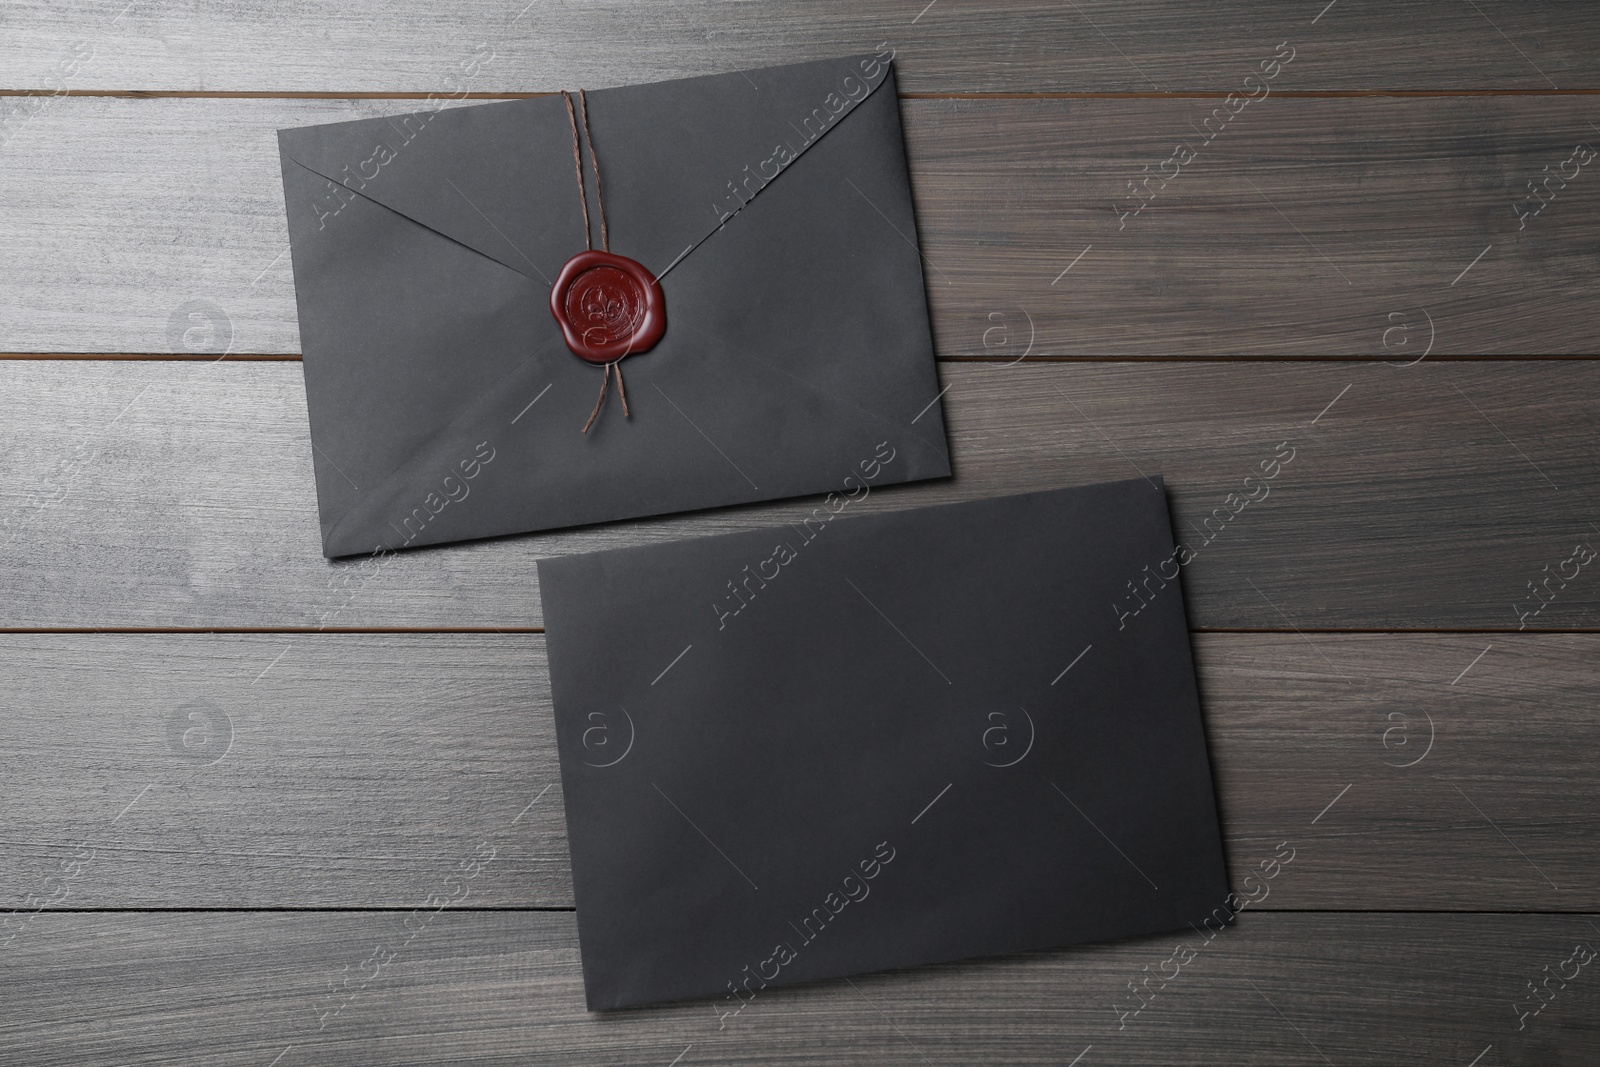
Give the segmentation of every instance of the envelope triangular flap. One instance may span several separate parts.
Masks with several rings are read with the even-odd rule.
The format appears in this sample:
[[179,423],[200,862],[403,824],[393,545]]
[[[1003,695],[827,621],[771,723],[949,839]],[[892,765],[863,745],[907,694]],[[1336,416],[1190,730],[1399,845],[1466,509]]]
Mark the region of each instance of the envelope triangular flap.
[[596,91],[587,94],[594,151],[600,166],[602,192],[612,250],[640,261],[656,273],[663,272],[781,174],[793,160],[818,141],[889,78],[890,64],[886,53]]
[[344,188],[330,188],[315,209],[319,219],[340,212],[353,191],[455,240],[521,273],[549,284],[567,258],[584,247],[583,221],[571,147],[571,127],[563,101],[555,97],[423,112],[280,131],[280,146],[286,157]]
[[[698,244],[886,80],[888,57],[870,55],[588,92],[588,127],[601,174],[597,195],[590,160],[583,163],[596,233],[603,204],[612,251],[635,258],[656,273],[664,272],[686,249]],[[549,283],[569,256],[584,247],[582,206],[572,152],[572,120],[561,97],[554,97],[417,113],[280,131],[280,146],[292,160],[336,184],[317,211],[335,213],[352,192],[371,199],[518,271]]]

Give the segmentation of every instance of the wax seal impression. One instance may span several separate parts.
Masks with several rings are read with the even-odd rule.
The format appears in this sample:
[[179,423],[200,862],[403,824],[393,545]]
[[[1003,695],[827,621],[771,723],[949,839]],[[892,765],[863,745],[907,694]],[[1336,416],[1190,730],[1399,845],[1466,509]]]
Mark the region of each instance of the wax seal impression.
[[660,341],[665,329],[664,296],[657,280],[641,263],[623,256],[593,249],[576,254],[564,265],[551,291],[550,308],[571,351],[586,361],[597,364],[611,364],[625,356],[647,351]]

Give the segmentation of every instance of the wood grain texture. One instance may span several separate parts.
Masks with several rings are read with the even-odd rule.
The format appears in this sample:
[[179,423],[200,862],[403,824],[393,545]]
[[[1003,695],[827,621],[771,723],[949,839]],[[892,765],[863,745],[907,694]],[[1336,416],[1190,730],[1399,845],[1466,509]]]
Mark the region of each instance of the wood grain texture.
[[[407,914],[49,915],[6,949],[7,1052],[35,1067],[151,1064],[231,1067],[302,1067],[306,1064],[591,1064],[595,1065],[810,1064],[1068,1065],[1175,1065],[1308,1064],[1465,1065],[1491,1045],[1494,1064],[1584,1064],[1600,1058],[1600,981],[1586,967],[1519,1033],[1512,1001],[1571,957],[1575,944],[1600,941],[1589,916],[1249,915],[1210,942],[1184,934],[764,991],[719,1030],[723,1001],[701,1001],[603,1014],[584,1013],[575,925],[571,914],[442,912],[406,925]],[[1181,942],[1195,957],[1162,989],[1159,966]],[[1138,1015],[1118,1016],[1137,1004],[1126,985],[1148,974],[1157,996]]]
[[[1093,356],[1190,357],[1346,356],[1409,362],[1425,354],[1592,354],[1600,262],[1600,160],[1578,166],[1575,146],[1600,144],[1599,116],[1582,97],[1302,99],[1273,95],[1246,106],[1216,136],[1215,99],[907,100],[902,105],[938,352],[947,357]],[[0,352],[294,353],[299,347],[274,130],[417,109],[416,100],[111,99],[53,98],[0,149],[1,222]],[[1528,183],[1560,174],[1551,178],[1541,213],[1520,223],[1517,209],[1532,210]],[[1274,85],[1317,61],[1300,54]],[[1185,166],[1173,161],[1180,142],[1196,154]]]
[[[1,88],[99,90],[442,93],[460,90],[457,63],[482,42],[495,58],[465,85],[471,91],[545,91],[655,80],[869,51],[887,39],[903,56],[906,89],[931,92],[1136,91],[1230,90],[1267,50],[1286,38],[1317,53],[1320,67],[1302,85],[1315,89],[1594,88],[1600,85],[1600,17],[1586,5],[1555,0],[1478,0],[1478,7],[1413,0],[1345,0],[1328,10],[1327,0],[1298,0],[1266,7],[1240,0],[1196,6],[1176,0],[1074,0],[1006,0],[978,5],[922,0],[838,0],[800,5],[734,4],[697,0],[641,6],[622,0],[568,6],[551,0],[467,0],[442,7],[413,0],[367,0],[330,12],[318,5],[235,4],[197,6],[177,0],[141,0],[125,11],[126,0],[18,0],[8,5],[0,53]],[[81,40],[91,58],[64,79],[58,64]]]
[[[1600,578],[1592,565],[1561,586],[1576,544],[1600,541],[1594,505],[1600,366],[1590,362],[1425,362],[1409,368],[1370,363],[945,364],[945,405],[956,478],[872,493],[861,513],[1158,474],[1166,477],[1177,535],[1197,552],[1185,575],[1191,625],[1203,628],[1583,629],[1600,626]],[[301,369],[292,363],[96,363],[0,360],[0,584],[0,627],[506,628],[541,625],[534,560],[547,556],[781,525],[808,514],[816,499],[718,510],[401,553],[378,568],[321,559]],[[1238,504],[1284,441],[1295,453],[1258,503]]]
[[[496,848],[495,877],[472,884],[470,907],[572,907],[573,901],[543,635],[213,635],[8,635],[0,638],[0,671],[9,680],[0,756],[9,773],[1,781],[0,908],[12,909],[67,908],[416,907],[484,840]],[[1443,635],[1209,634],[1196,638],[1197,661],[1234,889],[1263,909],[1600,911],[1594,856],[1600,835],[1600,726],[1594,720],[1600,635],[1495,636]],[[1270,881],[1259,870],[1285,842],[1294,860]],[[92,852],[81,869],[70,868],[79,845]]]
[[[1269,95],[1231,117],[1213,101],[912,101],[906,127],[924,250],[935,267],[927,280],[942,354],[1017,358],[1031,336],[1031,355],[1173,357],[1365,356],[1404,362],[1430,355],[1594,353],[1600,259],[1600,159],[1580,168],[1573,149],[1600,145],[1593,109],[1577,98],[1288,100]],[[1552,179],[1537,217],[1518,218],[1538,207],[1527,184],[1557,174],[1564,162],[1572,180]]]

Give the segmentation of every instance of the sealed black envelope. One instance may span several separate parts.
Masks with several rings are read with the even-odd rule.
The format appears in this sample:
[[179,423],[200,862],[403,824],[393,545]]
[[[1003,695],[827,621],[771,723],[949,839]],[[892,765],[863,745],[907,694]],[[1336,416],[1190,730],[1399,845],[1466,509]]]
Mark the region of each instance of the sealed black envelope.
[[324,551],[330,557],[824,492],[885,437],[894,437],[899,456],[880,481],[901,483],[950,473],[890,52],[873,55],[285,130],[279,138]]
[[591,1010],[707,995],[725,1025],[774,986],[982,955],[1002,954],[1226,922],[1232,913],[1165,491],[1144,479],[856,518],[847,512],[899,458],[897,442],[883,441],[804,522],[764,531],[539,561],[587,1002]]

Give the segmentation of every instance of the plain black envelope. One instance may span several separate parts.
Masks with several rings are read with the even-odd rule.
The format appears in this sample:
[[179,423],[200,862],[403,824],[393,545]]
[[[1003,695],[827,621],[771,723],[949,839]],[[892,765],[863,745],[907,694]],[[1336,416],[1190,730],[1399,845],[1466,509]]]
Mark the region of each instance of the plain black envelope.
[[[279,138],[324,550],[329,557],[823,492],[890,434],[901,453],[885,482],[945,477],[950,471],[893,74],[887,53],[589,92],[587,111],[612,249],[662,276],[668,330],[659,345],[622,363],[633,417],[625,419],[614,394],[590,434],[580,434],[604,373],[569,352],[548,307],[550,281],[585,244],[569,117],[561,95],[279,131]],[[583,165],[591,216],[599,215],[587,149]]]
[[590,1010],[709,995],[724,1023],[773,985],[1178,929],[1229,916],[1223,854],[1164,490],[1138,479],[851,519],[849,494],[831,495],[805,522],[777,529],[538,561],[587,1000]]

